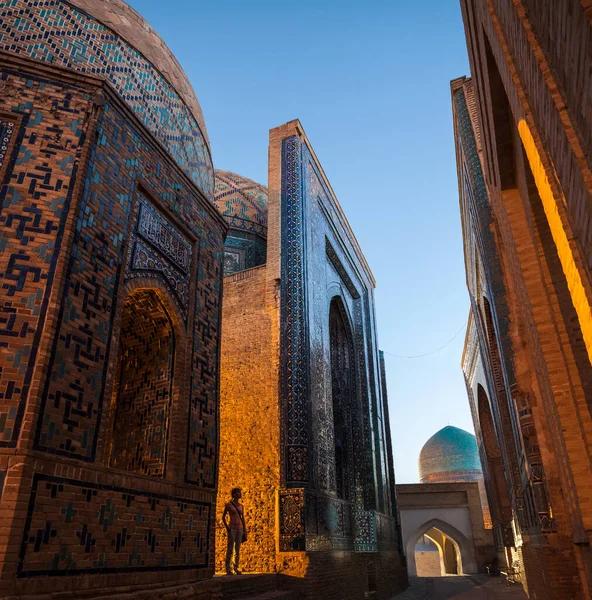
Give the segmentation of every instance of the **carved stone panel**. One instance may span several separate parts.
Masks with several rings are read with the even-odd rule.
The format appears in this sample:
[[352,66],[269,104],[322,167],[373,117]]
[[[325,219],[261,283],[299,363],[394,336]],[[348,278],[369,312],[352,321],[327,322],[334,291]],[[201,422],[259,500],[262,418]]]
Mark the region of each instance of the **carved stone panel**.
[[171,294],[185,321],[187,320],[190,285],[190,272],[192,256],[192,242],[174,225],[142,194],[138,191],[137,195],[138,201],[134,220],[131,244],[126,273],[126,279],[141,278],[158,278],[165,282]]

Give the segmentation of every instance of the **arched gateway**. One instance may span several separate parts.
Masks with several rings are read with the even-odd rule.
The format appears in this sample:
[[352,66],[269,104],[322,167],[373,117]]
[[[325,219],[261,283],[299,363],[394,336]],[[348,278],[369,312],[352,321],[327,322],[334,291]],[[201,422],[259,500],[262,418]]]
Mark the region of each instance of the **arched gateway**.
[[[416,546],[425,536],[431,539],[435,544],[441,556],[442,568],[440,575],[449,574],[478,573],[478,568],[476,563],[474,545],[469,538],[453,525],[435,517],[421,524],[409,535],[405,541],[408,571],[410,576],[418,575],[416,556]],[[451,561],[446,547],[451,543],[454,554]]]
[[[478,482],[459,482],[453,483],[402,484],[396,486],[401,520],[403,546],[406,554],[409,576],[426,575],[433,576],[451,574],[467,574],[485,572],[485,566],[495,558],[495,551],[491,529],[485,529]],[[421,571],[429,562],[430,572]],[[436,560],[436,551],[440,560]]]

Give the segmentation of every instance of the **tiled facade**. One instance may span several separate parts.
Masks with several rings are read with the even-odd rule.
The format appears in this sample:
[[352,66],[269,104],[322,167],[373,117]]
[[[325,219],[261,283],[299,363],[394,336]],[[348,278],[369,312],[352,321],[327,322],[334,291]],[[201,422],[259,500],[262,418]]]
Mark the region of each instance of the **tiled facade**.
[[[226,171],[214,173],[201,109],[181,68],[153,30],[121,0],[0,0],[0,493],[0,596],[13,598],[106,597],[221,599],[223,584],[213,580],[219,501],[226,501],[230,486],[243,485],[251,536],[244,563],[257,571],[287,574],[304,598],[356,599],[368,592],[384,600],[407,584],[400,543],[383,367],[377,348],[372,276],[345,218],[298,123],[271,131],[270,189]],[[222,308],[223,273],[228,291]]]
[[[175,160],[206,196],[212,198],[214,179],[211,155],[199,106],[192,111],[183,100],[177,91],[159,71],[160,64],[156,66],[114,30],[94,18],[83,9],[92,10],[99,2],[69,2],[61,0],[37,0],[25,2],[21,0],[1,0],[0,5],[0,50],[65,67],[74,71],[98,76],[107,80],[153,135],[167,150]],[[137,30],[144,31],[148,26],[140,21]]]
[[[377,346],[373,296],[374,280],[346,219],[298,122],[294,121],[270,131],[270,149],[266,264],[226,276],[224,286],[221,374],[221,441],[219,505],[227,501],[231,487],[242,487],[247,517],[254,529],[241,560],[245,569],[276,570],[292,577],[304,598],[357,598],[361,593],[375,591],[380,598],[387,598],[406,585],[406,572],[400,546],[389,427],[380,358]],[[223,570],[225,532],[220,528],[217,567]],[[268,532],[279,529],[279,540]]]
[[589,436],[592,429],[589,391],[592,380],[591,352],[590,203],[592,192],[588,143],[591,129],[585,115],[590,112],[590,98],[584,93],[573,95],[574,84],[581,91],[590,86],[577,74],[590,72],[590,53],[582,50],[592,44],[590,17],[581,2],[515,2],[462,0],[462,6],[473,78],[453,81],[452,90],[467,280],[472,308],[462,362],[483,464],[499,558],[517,572],[530,596],[542,600],[590,598],[592,576],[590,487],[592,483]]
[[[5,52],[0,57],[0,110],[3,127],[3,152],[0,221],[0,383],[1,411],[0,468],[4,484],[0,504],[5,523],[0,532],[0,596],[38,595],[86,588],[89,596],[124,586],[130,592],[150,585],[193,581],[212,576],[218,439],[218,354],[223,246],[227,225],[185,171],[185,162],[166,152],[109,81]],[[37,2],[23,9],[37,10]]]
[[[305,536],[288,534],[280,521],[280,547],[287,550],[301,544],[303,549],[339,549],[340,543],[367,550],[378,549],[376,513],[391,514],[393,500],[389,492],[386,442],[373,299],[374,281],[347,223],[307,143],[295,135],[282,139],[282,234],[281,321],[286,324],[280,350],[282,369],[280,384],[284,399],[283,478],[287,489],[302,488],[310,520]],[[329,330],[329,307],[337,298],[351,341],[353,370],[359,381],[360,397],[352,402],[363,409],[351,413],[351,429],[354,433],[350,448],[355,492],[347,502],[331,499],[336,490],[333,392],[328,385],[336,376],[330,350],[334,343]],[[317,521],[318,517],[335,512],[335,523]],[[348,519],[355,521],[355,527],[347,528]]]

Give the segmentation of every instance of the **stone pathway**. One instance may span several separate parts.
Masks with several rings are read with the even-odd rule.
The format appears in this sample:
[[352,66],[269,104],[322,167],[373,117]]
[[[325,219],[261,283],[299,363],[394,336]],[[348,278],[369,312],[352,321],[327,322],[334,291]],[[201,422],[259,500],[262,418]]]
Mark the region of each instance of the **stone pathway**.
[[410,585],[407,590],[395,596],[392,600],[527,600],[527,596],[519,584],[506,585],[505,579],[498,577],[477,576],[453,576],[433,578],[410,578]]

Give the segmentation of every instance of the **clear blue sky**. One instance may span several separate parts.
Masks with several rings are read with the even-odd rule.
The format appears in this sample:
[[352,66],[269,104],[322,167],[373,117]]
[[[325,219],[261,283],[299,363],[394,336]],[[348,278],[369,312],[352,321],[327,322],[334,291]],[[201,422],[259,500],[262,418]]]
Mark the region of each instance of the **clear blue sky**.
[[444,350],[423,359],[399,359],[387,354],[386,363],[397,482],[418,481],[417,458],[424,441],[448,423],[473,431],[460,364],[469,305],[464,276],[449,81],[468,72],[468,61],[458,0],[368,0],[364,3],[347,0],[302,0],[295,4],[273,1],[128,0],[164,38],[186,71],[202,104],[216,168],[231,170],[267,185],[267,150],[269,129],[299,117],[375,275],[379,344],[387,353],[410,356],[438,349],[463,326],[463,331]]

